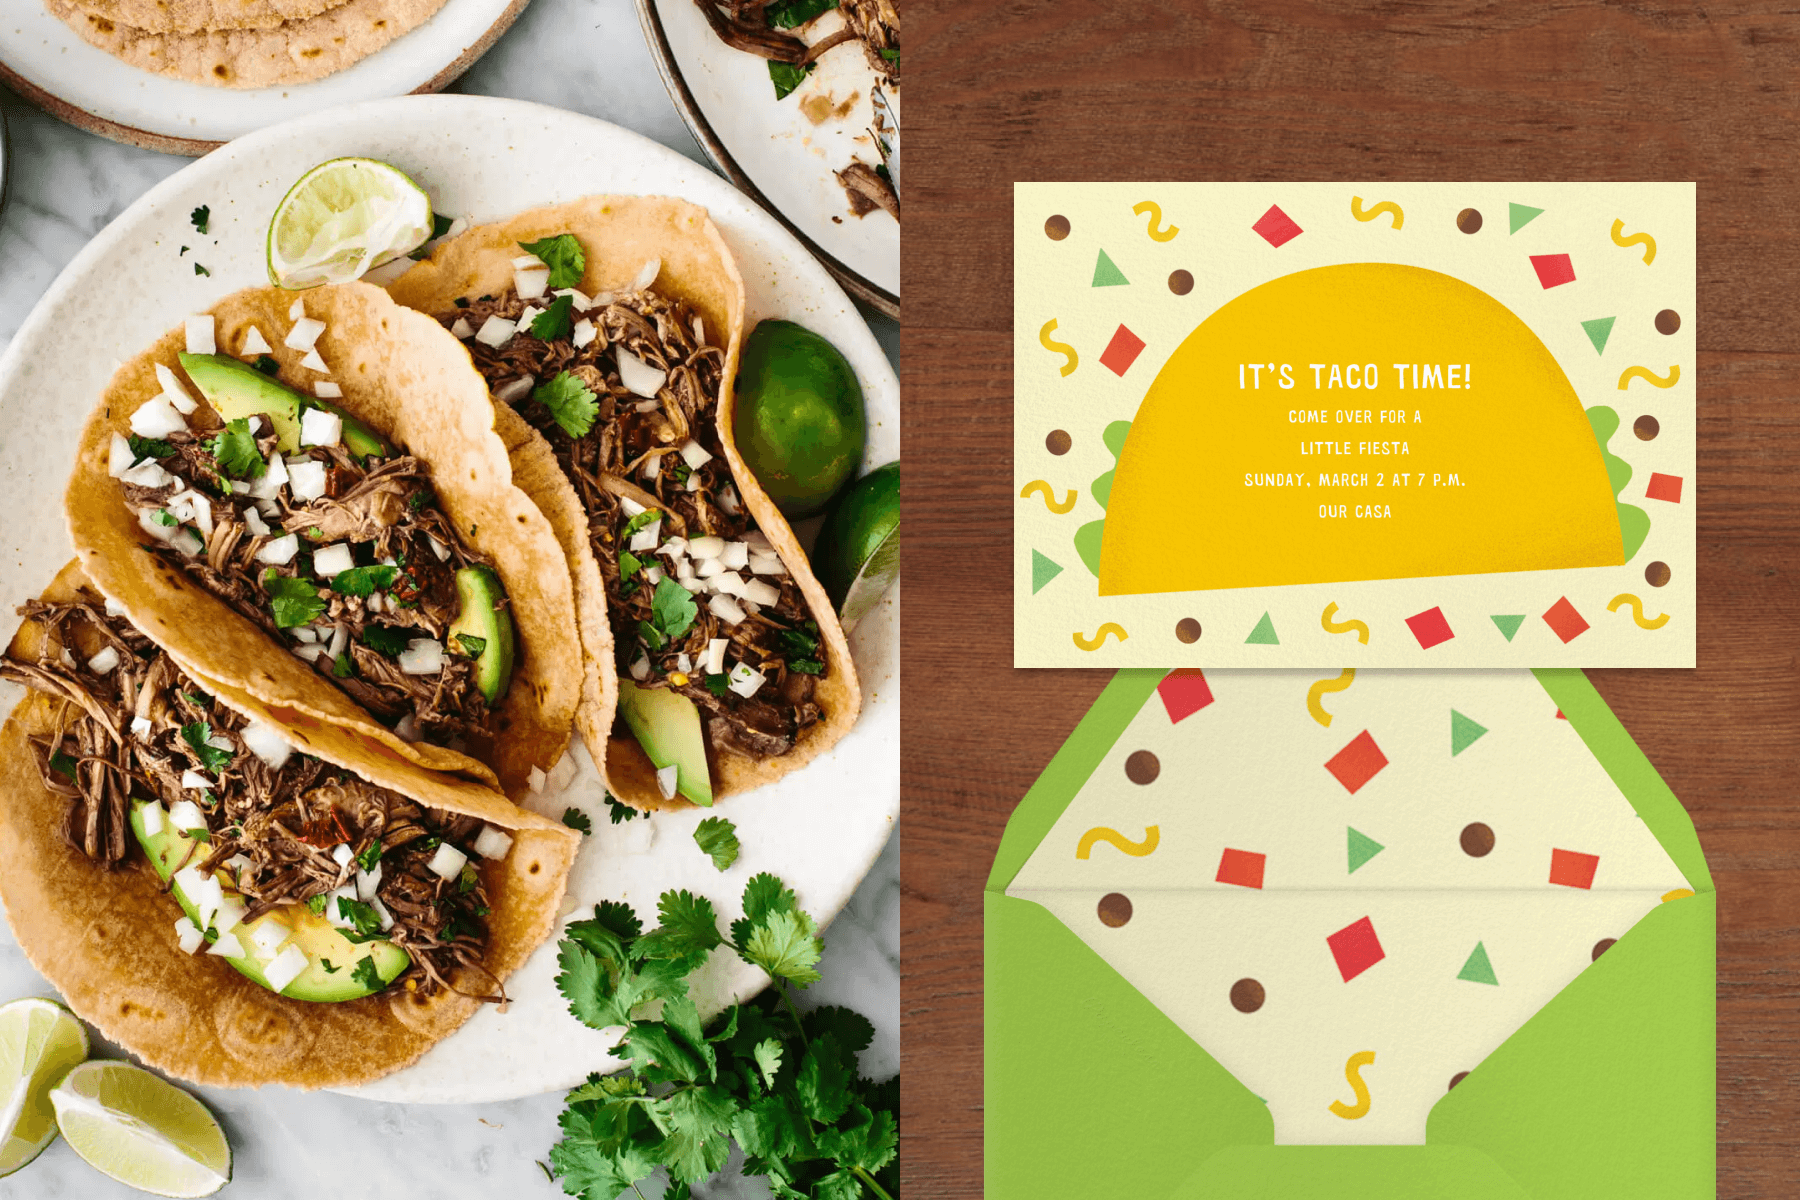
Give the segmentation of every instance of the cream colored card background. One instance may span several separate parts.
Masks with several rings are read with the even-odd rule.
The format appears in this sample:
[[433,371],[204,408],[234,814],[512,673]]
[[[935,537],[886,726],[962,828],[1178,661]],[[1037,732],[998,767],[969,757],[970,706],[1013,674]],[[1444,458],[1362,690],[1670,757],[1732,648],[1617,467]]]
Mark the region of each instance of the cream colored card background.
[[[1682,667],[1695,666],[1695,387],[1695,187],[1689,183],[1023,183],[1015,186],[1015,564],[1015,666],[1315,666],[1322,663],[1417,667],[1579,666]],[[1260,283],[1301,270],[1345,262],[1396,262],[1451,274],[1491,295],[1524,321],[1558,360],[1585,407],[1611,406],[1622,421],[1609,446],[1634,469],[1620,499],[1649,511],[1653,524],[1644,546],[1624,566],[1105,597],[1073,548],[1076,529],[1105,515],[1090,493],[1092,481],[1115,465],[1100,436],[1109,423],[1131,418],[1172,350],[1216,308]],[[1122,378],[1100,364],[1100,355],[1121,323],[1147,344]],[[1456,636],[1424,650],[1403,621],[1440,606]],[[1545,290],[1530,265],[1530,255],[1570,254],[1576,282]],[[1305,231],[1276,249],[1250,228],[1274,204]],[[1565,596],[1591,627],[1565,645],[1541,617]],[[1371,626],[1370,644],[1322,629],[1326,604]],[[1646,267],[1641,246],[1619,247],[1610,237],[1614,219],[1656,238],[1656,259]],[[1638,380],[1621,392],[1620,375],[1634,364],[1661,374],[1679,364],[1680,380],[1666,391]],[[1068,377],[1058,373],[1066,358],[1039,344],[1040,329],[1054,318],[1054,339],[1074,346],[1081,363]],[[1608,612],[1607,603],[1624,592],[1639,596],[1646,616],[1669,615],[1660,629],[1641,629],[1628,607]],[[1401,206],[1401,230],[1385,215],[1361,222],[1351,214],[1351,197]],[[1683,479],[1680,503],[1644,499],[1653,471]],[[1151,218],[1132,209],[1148,199],[1180,233],[1160,243],[1146,233]],[[1128,286],[1091,287],[1101,249],[1129,281]],[[1047,482],[1059,501],[1078,490],[1071,512],[1052,513],[1041,494],[1019,495],[1033,481]],[[1580,322],[1615,316],[1604,354],[1596,352]],[[1034,549],[1064,569],[1033,594]],[[1632,436],[1633,420],[1646,410],[1658,414],[1660,433],[1650,442]],[[1509,202],[1545,210],[1516,233],[1508,233]],[[1489,619],[1492,614],[1525,614],[1524,624],[1510,643]],[[1470,206],[1483,213],[1483,228],[1472,236],[1458,231],[1455,215]],[[1266,611],[1280,644],[1245,643]],[[1652,318],[1667,307],[1682,317],[1675,335],[1658,334]],[[1192,272],[1193,291],[1176,297],[1165,282],[1177,268]],[[1077,645],[1110,622],[1125,630],[1088,651]],[[1651,588],[1643,570],[1653,560],[1669,565],[1669,584]],[[1184,617],[1201,622],[1202,638],[1185,645],[1174,632]],[[1053,456],[1044,440],[1056,428],[1071,435],[1070,452]],[[1060,242],[1045,235],[1045,220],[1065,216],[1072,230]],[[1374,408],[1388,396],[1339,392]]]

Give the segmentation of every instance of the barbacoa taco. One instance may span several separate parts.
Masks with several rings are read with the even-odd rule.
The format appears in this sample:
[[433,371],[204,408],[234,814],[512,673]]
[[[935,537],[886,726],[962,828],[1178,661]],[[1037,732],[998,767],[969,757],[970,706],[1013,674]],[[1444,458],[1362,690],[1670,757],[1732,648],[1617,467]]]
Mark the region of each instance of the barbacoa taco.
[[271,288],[240,291],[119,369],[85,428],[66,502],[73,542],[89,579],[155,641],[206,676],[358,731],[429,768],[485,773],[515,799],[564,753],[581,687],[571,585],[555,532],[513,477],[484,383],[452,336],[373,287],[354,283],[296,294]]
[[639,809],[703,804],[771,782],[823,752],[852,726],[860,706],[860,687],[841,626],[787,523],[742,461],[732,439],[733,392],[744,319],[743,283],[721,236],[703,209],[678,199],[602,195],[534,211],[451,238],[389,287],[397,302],[431,314],[464,343],[503,412],[498,425],[513,455],[514,474],[556,526],[568,553],[591,672],[577,723],[617,797]]
[[31,688],[0,732],[0,897],[22,950],[79,1015],[148,1063],[198,1083],[236,1087],[275,1082],[310,1088],[359,1084],[405,1066],[464,1022],[481,1002],[504,1000],[504,980],[552,930],[579,839],[573,831],[518,807],[485,785],[429,771],[346,728],[199,675],[136,629],[69,564],[40,599],[21,609],[25,622],[0,664],[0,676]]

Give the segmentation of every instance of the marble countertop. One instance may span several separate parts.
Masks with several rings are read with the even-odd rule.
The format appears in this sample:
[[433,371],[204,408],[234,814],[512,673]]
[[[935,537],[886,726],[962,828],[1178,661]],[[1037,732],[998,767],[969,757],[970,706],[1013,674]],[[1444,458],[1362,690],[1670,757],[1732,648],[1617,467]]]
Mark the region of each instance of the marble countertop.
[[[444,1106],[379,1104],[328,1094],[267,1088],[258,1090],[196,1089],[224,1124],[235,1152],[234,1180],[220,1195],[272,1200],[333,1196],[548,1197],[563,1194],[539,1165],[556,1139],[560,1093],[495,1104]],[[0,90],[0,103],[10,131],[9,202],[0,216],[0,349],[69,259],[134,199],[189,160],[117,145],[62,124]],[[533,100],[612,120],[702,162],[704,157],[669,101],[644,42],[632,0],[534,0],[514,27],[452,90]],[[822,982],[803,994],[806,1005],[842,1004],[868,1015],[878,1032],[862,1058],[863,1074],[882,1079],[899,1070],[899,846],[895,837],[827,935]],[[113,1183],[84,1164],[59,1140],[33,1165],[0,1182],[0,1200],[123,1200],[143,1194]],[[0,924],[0,999],[50,992]],[[769,1195],[760,1179],[723,1178],[694,1192],[711,1200]],[[891,361],[898,365],[898,323],[863,310]]]

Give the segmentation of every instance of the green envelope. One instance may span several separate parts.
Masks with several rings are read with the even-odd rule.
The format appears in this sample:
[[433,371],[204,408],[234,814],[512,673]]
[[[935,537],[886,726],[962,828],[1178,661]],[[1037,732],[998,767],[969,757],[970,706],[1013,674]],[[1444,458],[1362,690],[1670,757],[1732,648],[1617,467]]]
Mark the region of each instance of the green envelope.
[[1267,1107],[1047,910],[1004,891],[1162,679],[1163,670],[1119,671],[1016,809],[1001,842],[985,893],[985,1196],[990,1200],[1120,1196],[1141,1200],[1305,1200],[1525,1200],[1681,1200],[1715,1195],[1715,893],[1698,838],[1682,806],[1580,671],[1562,668],[1533,674],[1681,871],[1695,894],[1657,906],[1514,1033],[1430,1111],[1425,1146],[1276,1146]]

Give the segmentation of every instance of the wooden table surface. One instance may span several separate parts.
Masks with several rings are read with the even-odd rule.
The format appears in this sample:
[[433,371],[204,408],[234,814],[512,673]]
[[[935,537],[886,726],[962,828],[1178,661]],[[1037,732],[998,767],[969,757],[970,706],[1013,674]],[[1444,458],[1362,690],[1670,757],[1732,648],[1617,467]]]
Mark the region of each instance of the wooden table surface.
[[1699,670],[1592,672],[1596,684],[1694,817],[1719,889],[1719,1196],[1737,1198],[1800,1195],[1800,775],[1800,607],[1792,579],[1800,551],[1793,283],[1800,278],[1800,19],[1752,5],[1383,3],[1126,4],[1087,0],[1001,6],[916,0],[908,8],[903,341],[905,521],[903,900],[904,1186],[912,1196],[951,1200],[982,1195],[982,887],[1007,815],[1104,685],[1107,673],[1011,669],[1011,183],[1016,180],[1305,179],[1692,179],[1699,182]]

